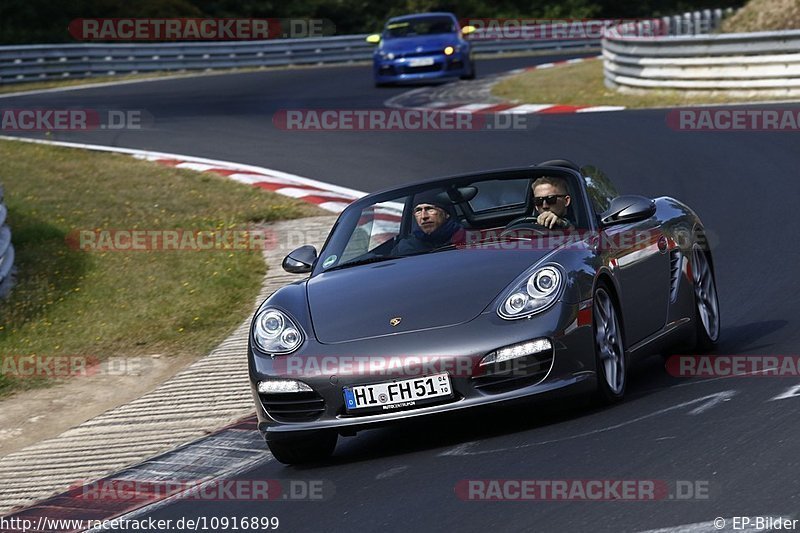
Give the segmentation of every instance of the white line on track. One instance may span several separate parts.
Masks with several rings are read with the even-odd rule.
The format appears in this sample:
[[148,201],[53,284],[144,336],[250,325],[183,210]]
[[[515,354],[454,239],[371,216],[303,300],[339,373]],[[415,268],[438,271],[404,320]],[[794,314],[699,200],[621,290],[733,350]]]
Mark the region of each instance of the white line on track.
[[380,473],[375,477],[376,480],[380,480],[389,478],[394,476],[403,472],[409,468],[408,466],[397,466],[399,467],[394,467]]
[[[738,527],[734,527],[734,517],[719,517],[711,521],[686,524],[671,527],[654,529],[638,532],[641,533],[706,533],[722,531],[735,531],[743,533],[753,533],[767,531],[774,531],[774,529],[766,529],[763,527],[756,527],[756,525],[745,525],[739,522]],[[776,515],[771,517],[777,520],[792,520],[787,516]],[[769,515],[761,515],[766,518]],[[717,526],[722,524],[722,528]]]
[[701,403],[702,404],[688,414],[694,414],[699,409],[710,404],[716,405],[727,399],[729,399],[738,392],[734,390],[727,390],[680,403],[633,419],[609,426],[565,437],[513,446],[488,450],[470,451],[470,448],[478,444],[478,440],[460,444],[439,454],[439,456],[471,456],[492,454],[523,449],[531,447],[557,443],[581,438],[618,429],[632,424]]

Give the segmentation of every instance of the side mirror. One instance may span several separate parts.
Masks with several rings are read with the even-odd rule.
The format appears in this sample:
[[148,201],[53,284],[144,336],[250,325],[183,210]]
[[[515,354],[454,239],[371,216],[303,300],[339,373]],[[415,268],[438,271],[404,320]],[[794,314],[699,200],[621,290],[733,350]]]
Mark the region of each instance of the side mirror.
[[477,187],[471,186],[464,187],[458,187],[456,190],[457,194],[460,198],[459,202],[468,202],[472,200],[477,196],[478,192]]
[[476,27],[469,25],[462,27],[461,30],[462,35],[468,35],[475,32],[477,30]]
[[372,34],[366,37],[366,42],[373,44],[378,44],[381,40],[381,35],[379,34]]
[[317,251],[315,247],[310,245],[305,245],[290,252],[284,259],[282,263],[283,269],[288,272],[297,274],[310,272],[317,257]]
[[646,219],[652,216],[656,210],[655,201],[646,197],[637,195],[627,195],[617,197],[612,200],[608,210],[602,213],[600,222],[604,226],[616,224],[634,222]]

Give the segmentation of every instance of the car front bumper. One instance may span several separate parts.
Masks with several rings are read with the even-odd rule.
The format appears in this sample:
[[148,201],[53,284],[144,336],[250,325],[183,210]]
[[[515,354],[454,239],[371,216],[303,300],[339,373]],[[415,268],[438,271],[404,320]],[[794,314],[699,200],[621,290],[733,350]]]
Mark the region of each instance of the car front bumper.
[[[273,358],[254,351],[251,340],[249,351],[250,380],[261,432],[265,435],[330,429],[345,434],[405,419],[518,400],[547,393],[572,392],[593,387],[596,381],[596,371],[591,318],[591,300],[577,304],[559,303],[532,318],[509,321],[499,317],[493,309],[466,323],[424,331],[332,344],[321,344],[310,338],[295,354]],[[350,414],[345,410],[344,387],[407,379],[440,373],[443,368],[449,374],[454,396],[426,406],[368,414]],[[482,374],[478,363],[489,353],[499,348],[529,341],[538,338],[548,338],[553,346],[551,351],[521,358],[518,365],[505,366],[511,373]],[[257,392],[258,381],[280,378],[300,381],[312,388],[313,392],[264,395]],[[410,356],[420,357],[430,364],[412,367],[354,371],[353,360],[376,360],[397,361]]]
[[[448,56],[439,54],[421,57],[386,59],[375,57],[373,63],[373,75],[376,83],[388,83],[422,81],[465,76],[470,73],[471,63],[468,54],[463,52],[458,52]],[[431,59],[433,64],[422,66],[411,66],[413,61],[427,58]]]

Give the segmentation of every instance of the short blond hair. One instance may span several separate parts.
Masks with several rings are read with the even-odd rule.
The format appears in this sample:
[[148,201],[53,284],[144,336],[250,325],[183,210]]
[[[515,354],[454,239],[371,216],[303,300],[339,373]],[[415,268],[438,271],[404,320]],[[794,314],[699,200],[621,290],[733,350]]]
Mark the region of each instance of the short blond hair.
[[566,180],[562,178],[558,177],[548,176],[543,176],[538,178],[533,182],[532,186],[532,190],[535,190],[536,187],[540,185],[550,185],[559,188],[562,194],[568,194],[568,190]]

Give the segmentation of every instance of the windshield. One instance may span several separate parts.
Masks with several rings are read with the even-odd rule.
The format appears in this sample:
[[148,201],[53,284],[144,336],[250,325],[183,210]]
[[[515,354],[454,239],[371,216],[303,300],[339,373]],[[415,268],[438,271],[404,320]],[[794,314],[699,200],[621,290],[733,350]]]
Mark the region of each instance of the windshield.
[[384,31],[385,38],[402,38],[428,35],[452,33],[456,31],[454,22],[452,18],[439,16],[437,17],[425,17],[394,21],[387,24]]
[[[321,272],[397,259],[420,254],[457,250],[473,245],[511,238],[519,238],[517,234],[504,234],[507,225],[523,217],[540,214],[534,204],[534,186],[541,177],[529,172],[517,173],[509,177],[441,182],[427,186],[411,187],[395,192],[376,196],[373,202],[353,205],[344,212],[320,257]],[[542,189],[550,194],[558,193],[557,202],[563,206],[558,212],[571,228],[585,228],[587,223],[586,209],[575,178],[563,179],[563,188],[559,190]],[[540,232],[555,231],[549,228],[532,226],[534,230]]]

